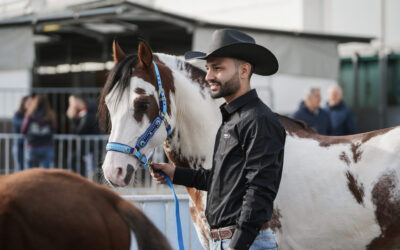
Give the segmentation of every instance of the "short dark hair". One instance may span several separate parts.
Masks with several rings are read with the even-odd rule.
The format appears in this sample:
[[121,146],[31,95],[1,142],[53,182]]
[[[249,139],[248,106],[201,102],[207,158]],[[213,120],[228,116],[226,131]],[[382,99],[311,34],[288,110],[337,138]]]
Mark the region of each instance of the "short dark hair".
[[251,68],[248,79],[250,80],[253,73],[253,68],[254,68],[252,64],[249,62],[239,59],[233,58],[235,65],[236,69],[237,67],[238,69],[239,65],[246,63],[250,64]]

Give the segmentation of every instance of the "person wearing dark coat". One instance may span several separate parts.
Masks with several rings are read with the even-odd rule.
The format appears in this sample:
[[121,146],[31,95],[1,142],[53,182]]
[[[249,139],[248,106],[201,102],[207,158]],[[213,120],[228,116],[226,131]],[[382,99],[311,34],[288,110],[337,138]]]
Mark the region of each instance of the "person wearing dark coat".
[[[19,107],[16,113],[14,114],[13,119],[12,126],[13,124],[13,133],[20,133],[25,114],[29,107],[32,100],[31,96],[26,96],[21,99]],[[17,140],[13,146],[13,155],[17,166],[16,170],[20,171],[24,169],[24,140],[23,136],[20,136]]]
[[70,127],[71,133],[76,134],[82,135],[95,134],[100,134],[98,123],[96,118],[97,106],[95,100],[91,99],[83,99],[81,95],[74,94],[69,97],[69,106],[67,112],[67,116],[70,120]]
[[293,114],[293,118],[304,121],[313,129],[320,134],[327,135],[331,134],[331,123],[329,113],[320,107],[320,100],[321,102],[320,89],[318,88],[309,88],[306,92],[305,100],[301,102],[297,111]]
[[356,128],[354,116],[352,112],[348,109],[343,100],[343,93],[341,87],[337,85],[334,85],[328,88],[328,96],[327,94],[328,100],[325,109],[330,115],[331,127],[331,131],[330,135],[337,135],[335,136],[344,135],[356,134]]
[[49,101],[46,95],[38,94],[32,98],[32,102],[24,117],[24,119],[21,128],[21,133],[24,134],[27,142],[27,148],[25,156],[25,164],[26,168],[39,167],[49,168],[54,166],[55,153],[54,148],[53,135],[57,128],[56,116],[50,105]]
[[[74,94],[69,97],[69,106],[66,114],[70,121],[70,130],[72,134],[83,135],[87,135],[100,134],[100,130],[98,124],[96,116],[97,108],[97,104],[95,100],[91,99],[84,99],[80,94]],[[90,145],[88,153],[86,150],[86,143],[84,146],[82,141],[81,149],[84,150],[78,154],[74,152],[68,160],[68,163],[72,168],[75,172],[79,173],[83,176],[88,177],[94,170],[95,172],[95,167],[93,163],[94,159],[93,150],[94,152],[94,145]]]

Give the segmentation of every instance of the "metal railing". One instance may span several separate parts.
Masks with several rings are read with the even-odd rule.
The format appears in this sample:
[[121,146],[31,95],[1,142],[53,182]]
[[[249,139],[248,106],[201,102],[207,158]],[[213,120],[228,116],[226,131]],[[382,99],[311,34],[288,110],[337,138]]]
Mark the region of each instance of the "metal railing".
[[[168,239],[173,249],[178,249],[178,243],[176,233],[175,211],[174,198],[172,195],[123,195],[122,197],[133,203],[141,209],[152,221],[156,226]],[[189,206],[189,195],[178,195],[178,199],[180,204],[180,213],[183,236],[184,246],[186,250],[199,250],[203,249],[198,239],[195,229],[191,220]]]
[[[108,135],[81,135],[53,134],[55,157],[54,164],[54,168],[67,170],[78,173],[87,178],[97,183],[102,184],[105,182],[101,167],[103,161],[105,157],[105,147],[108,139]],[[16,149],[18,140],[21,138],[22,134],[0,133],[0,174],[8,174],[18,171]],[[153,181],[147,170],[141,169],[136,171],[134,187],[131,189],[117,189],[118,192],[124,194],[165,193],[169,192],[167,185],[159,185]],[[157,162],[165,162],[165,155],[161,146],[154,151],[153,160]],[[23,150],[26,152],[26,145]],[[25,163],[23,168],[26,168]]]
[[69,133],[69,124],[67,116],[66,118],[66,113],[68,106],[68,99],[71,94],[79,93],[84,98],[97,99],[102,88],[33,88],[29,89],[23,88],[0,88],[0,132],[8,133],[13,131],[11,125],[13,114],[18,110],[19,103],[23,96],[30,94],[46,94],[50,102],[50,104],[56,115],[58,126],[58,133]]

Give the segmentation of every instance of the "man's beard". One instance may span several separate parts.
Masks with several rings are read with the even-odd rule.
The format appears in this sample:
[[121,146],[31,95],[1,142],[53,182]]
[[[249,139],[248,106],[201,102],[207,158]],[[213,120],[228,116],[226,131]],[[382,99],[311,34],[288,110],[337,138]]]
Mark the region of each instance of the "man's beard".
[[221,84],[221,82],[211,80],[210,83],[212,83],[216,84],[220,87],[218,92],[212,92],[210,89],[210,94],[212,98],[216,99],[222,97],[230,96],[236,93],[240,88],[240,82],[238,72],[237,70],[236,72],[232,77],[232,78],[223,84]]

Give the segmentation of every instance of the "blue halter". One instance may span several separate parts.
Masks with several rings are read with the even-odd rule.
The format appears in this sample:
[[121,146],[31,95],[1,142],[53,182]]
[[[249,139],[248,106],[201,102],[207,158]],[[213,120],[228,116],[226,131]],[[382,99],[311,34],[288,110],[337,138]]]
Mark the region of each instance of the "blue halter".
[[153,66],[154,64],[156,74],[158,87],[159,97],[159,114],[152,122],[143,135],[140,136],[134,147],[116,142],[108,142],[106,146],[106,151],[114,151],[123,153],[131,155],[138,159],[146,170],[152,157],[147,157],[139,151],[144,148],[152,138],[164,121],[168,136],[171,134],[171,127],[165,118],[167,111],[167,106],[165,93],[163,89],[161,80],[158,68],[155,62],[153,60]]
[[[106,146],[106,151],[114,151],[131,155],[139,160],[146,170],[152,157],[154,151],[147,157],[139,151],[145,147],[152,138],[164,121],[168,136],[171,134],[171,127],[168,123],[165,118],[167,111],[167,106],[165,93],[163,89],[161,79],[158,68],[155,62],[153,60],[153,64],[155,69],[157,80],[159,96],[159,114],[152,122],[143,135],[140,136],[134,147],[116,142],[108,142]],[[183,238],[181,222],[180,217],[179,207],[179,203],[173,186],[171,181],[169,177],[162,172],[166,178],[167,184],[171,189],[173,193],[175,201],[175,212],[177,229],[177,233],[179,248],[179,250],[184,250]]]

